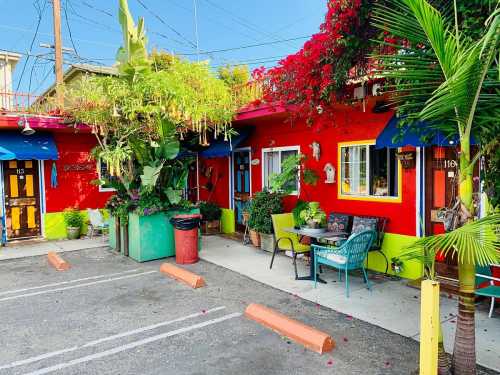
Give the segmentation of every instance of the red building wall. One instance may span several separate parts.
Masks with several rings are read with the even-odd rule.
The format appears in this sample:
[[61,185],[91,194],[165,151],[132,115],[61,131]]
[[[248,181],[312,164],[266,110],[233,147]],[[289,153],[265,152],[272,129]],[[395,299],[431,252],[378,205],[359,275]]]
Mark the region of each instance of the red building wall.
[[229,208],[229,157],[218,157],[209,159],[201,158],[199,160],[199,167],[200,175],[199,179],[200,189],[200,200],[214,202],[224,208]]
[[[56,164],[58,185],[55,189],[51,187],[51,174],[53,161],[45,161],[44,166],[46,208],[46,212],[59,212],[68,207],[79,207],[80,209],[93,208],[102,208],[112,193],[106,192],[99,192],[98,186],[90,184],[91,181],[98,178],[97,172],[95,167],[96,161],[90,158],[90,152],[96,145],[96,141],[95,136],[88,134],[80,134],[54,133],[54,138],[58,149],[59,159],[53,162]],[[88,166],[89,170],[74,170],[84,165]]]
[[[302,181],[300,198],[309,201],[319,201],[323,209],[328,213],[333,211],[352,214],[382,216],[390,218],[386,232],[409,235],[415,235],[416,195],[416,176],[415,169],[402,170],[402,201],[398,203],[392,202],[388,203],[384,202],[338,199],[338,182],[331,184],[324,184],[326,176],[323,170],[326,163],[330,162],[338,171],[338,142],[344,142],[376,139],[393,114],[389,113],[379,114],[372,113],[369,106],[364,113],[361,108],[344,107],[339,109],[333,123],[323,126],[309,126],[303,121],[292,123],[287,122],[285,116],[274,115],[237,122],[236,127],[241,126],[252,125],[256,128],[243,146],[250,146],[252,150],[252,159],[259,159],[261,163],[252,166],[252,192],[260,191],[262,187],[262,149],[271,147],[294,146],[300,146],[300,151],[307,156],[306,166],[314,170],[320,177],[316,186],[307,186]],[[219,184],[211,199],[219,203],[224,207],[228,207],[229,184],[224,181]],[[318,162],[312,158],[312,150],[309,145],[314,141],[319,142],[321,147],[321,157]],[[297,196],[287,196],[285,200],[285,210],[289,212],[294,206],[297,200]],[[227,158],[224,159],[222,170],[225,176],[228,172]]]

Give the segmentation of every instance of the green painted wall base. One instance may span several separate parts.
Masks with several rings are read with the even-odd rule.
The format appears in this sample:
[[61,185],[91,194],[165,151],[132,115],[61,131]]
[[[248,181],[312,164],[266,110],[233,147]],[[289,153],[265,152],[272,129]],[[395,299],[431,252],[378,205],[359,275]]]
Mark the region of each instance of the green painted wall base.
[[235,222],[235,211],[230,209],[226,209],[224,208],[222,209],[221,220],[221,232],[225,234],[230,234],[235,232],[236,231]]
[[[388,274],[395,275],[390,266],[391,258],[400,255],[405,247],[411,244],[417,240],[417,237],[389,233],[385,233],[382,249],[389,262]],[[423,268],[422,263],[416,260],[414,261],[405,261],[403,265],[403,269],[401,273],[397,274],[398,276],[409,279],[417,279],[423,276]],[[370,252],[368,260],[368,268],[376,271],[383,272],[385,271],[385,261],[382,255],[377,252]]]
[[[43,214],[44,228],[44,238],[51,240],[57,240],[66,238],[66,227],[64,221],[63,212],[54,212],[52,213],[47,213]],[[84,217],[84,224],[81,229],[82,235],[86,235],[88,227],[87,225],[88,219],[87,211],[85,210],[80,211]],[[105,219],[109,216],[107,210],[101,210]]]

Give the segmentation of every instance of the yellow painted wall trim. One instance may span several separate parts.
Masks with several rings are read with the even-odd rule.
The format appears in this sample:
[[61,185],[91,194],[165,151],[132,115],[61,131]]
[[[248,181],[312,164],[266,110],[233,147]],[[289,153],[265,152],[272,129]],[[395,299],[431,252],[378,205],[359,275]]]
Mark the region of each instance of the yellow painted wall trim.
[[438,367],[438,352],[439,330],[440,321],[439,308],[439,283],[431,280],[424,280],[421,284],[421,308],[420,331],[420,375],[436,375]]
[[402,166],[400,161],[398,161],[398,197],[380,197],[369,195],[352,195],[342,194],[342,182],[341,173],[342,163],[341,165],[342,158],[341,151],[342,147],[357,146],[364,145],[368,146],[376,144],[376,139],[370,139],[368,140],[364,140],[344,142],[339,142],[338,145],[337,174],[337,187],[338,193],[337,198],[343,200],[352,200],[373,202],[390,203],[401,203],[403,195],[402,184]]

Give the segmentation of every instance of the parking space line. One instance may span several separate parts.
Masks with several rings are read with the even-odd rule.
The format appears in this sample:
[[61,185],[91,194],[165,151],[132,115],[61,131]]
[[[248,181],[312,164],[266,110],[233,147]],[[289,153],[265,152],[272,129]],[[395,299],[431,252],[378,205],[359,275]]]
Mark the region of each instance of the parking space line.
[[64,287],[46,290],[24,294],[0,298],[0,302],[35,296],[50,293],[78,288],[106,283],[114,281],[132,278],[136,277],[143,276],[154,273],[156,273],[159,271],[154,270],[150,271],[134,274],[113,278],[86,283]]
[[241,313],[233,313],[224,316],[175,330],[136,341],[123,345],[107,350],[82,357],[66,362],[51,366],[27,373],[24,375],[40,375],[45,374],[63,369],[109,356],[157,341],[170,337],[198,329],[241,316]]
[[0,366],[0,370],[8,369],[29,364],[70,352],[98,345],[105,342],[133,335],[169,325],[202,316],[207,314],[225,309],[225,306],[220,306],[200,312],[195,313],[171,320],[158,323],[140,328],[94,340],[80,346],[75,346],[47,353],[6,364]]
[[12,294],[34,290],[47,288],[57,286],[70,284],[79,282],[84,281],[94,280],[106,277],[112,277],[116,276],[135,272],[140,269],[133,269],[121,272],[94,276],[77,279],[60,282],[42,285],[40,286],[25,288],[6,291],[0,292],[0,296],[5,295]]

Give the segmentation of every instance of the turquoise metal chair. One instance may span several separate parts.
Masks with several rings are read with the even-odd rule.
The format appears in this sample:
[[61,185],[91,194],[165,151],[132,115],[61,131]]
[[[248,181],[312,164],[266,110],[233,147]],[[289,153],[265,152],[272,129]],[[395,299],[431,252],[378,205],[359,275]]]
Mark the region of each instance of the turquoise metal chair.
[[366,230],[350,236],[348,240],[338,247],[327,247],[319,245],[312,245],[312,249],[314,253],[315,281],[314,287],[317,287],[317,279],[318,266],[322,264],[333,267],[339,271],[339,281],[342,281],[342,271],[345,272],[346,297],[349,297],[349,285],[348,272],[357,269],[361,269],[369,291],[371,288],[364,265],[369,250],[376,237],[376,232],[372,230]]
[[492,316],[495,304],[495,299],[500,299],[500,278],[494,277],[491,272],[495,267],[500,268],[500,265],[492,265],[491,268],[489,266],[476,269],[476,278],[476,286],[475,295],[488,298],[491,298],[491,303],[489,313],[489,318],[493,317]]

